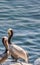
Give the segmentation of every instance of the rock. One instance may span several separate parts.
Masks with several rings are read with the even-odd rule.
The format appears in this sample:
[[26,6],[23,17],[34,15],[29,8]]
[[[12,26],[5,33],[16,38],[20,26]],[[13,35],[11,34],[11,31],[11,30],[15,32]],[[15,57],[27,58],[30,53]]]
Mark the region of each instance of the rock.
[[39,58],[34,61],[34,65],[40,65],[40,58]]
[[15,63],[9,65],[33,65],[33,64],[21,62],[22,63]]

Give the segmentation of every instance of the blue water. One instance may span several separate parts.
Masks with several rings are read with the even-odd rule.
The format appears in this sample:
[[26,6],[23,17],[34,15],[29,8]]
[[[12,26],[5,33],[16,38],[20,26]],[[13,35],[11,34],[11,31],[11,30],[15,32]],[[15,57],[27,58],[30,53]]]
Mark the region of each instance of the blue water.
[[[7,37],[7,31],[10,27],[11,28],[14,30],[14,35],[12,39],[12,43],[13,42],[18,45],[25,49],[27,52],[28,50],[29,57],[29,61],[30,63],[34,63],[35,59],[38,59],[36,58],[40,57],[40,0],[0,0],[0,54],[5,51],[5,48],[2,43],[2,37],[6,35]],[[5,61],[6,64],[5,65],[9,62],[10,63],[11,62],[11,58],[8,58],[7,63]]]

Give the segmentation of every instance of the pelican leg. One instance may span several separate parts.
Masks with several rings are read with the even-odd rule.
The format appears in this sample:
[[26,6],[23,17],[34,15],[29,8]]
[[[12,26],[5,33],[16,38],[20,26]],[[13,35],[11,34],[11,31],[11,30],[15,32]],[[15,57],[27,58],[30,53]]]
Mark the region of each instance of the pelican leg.
[[17,62],[17,59],[15,59],[15,62]]
[[12,59],[16,59],[12,56],[11,54]]
[[11,54],[12,59],[16,60],[13,62],[17,62],[17,58],[14,58]]

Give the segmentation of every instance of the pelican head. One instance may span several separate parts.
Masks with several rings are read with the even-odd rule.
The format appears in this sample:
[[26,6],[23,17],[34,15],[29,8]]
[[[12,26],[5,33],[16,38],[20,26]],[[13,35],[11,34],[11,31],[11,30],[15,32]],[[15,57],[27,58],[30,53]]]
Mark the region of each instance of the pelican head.
[[10,45],[10,41],[13,35],[13,31],[10,27],[8,30],[8,41]]
[[13,35],[13,31],[10,27],[10,29],[8,29],[8,35],[12,37]]
[[7,50],[8,48],[8,39],[5,35],[2,39],[3,45],[4,45]]

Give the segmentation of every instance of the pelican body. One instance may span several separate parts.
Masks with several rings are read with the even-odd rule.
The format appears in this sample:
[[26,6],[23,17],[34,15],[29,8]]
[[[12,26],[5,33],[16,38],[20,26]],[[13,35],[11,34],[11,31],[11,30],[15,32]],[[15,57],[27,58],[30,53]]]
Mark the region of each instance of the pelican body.
[[22,58],[23,59],[27,62],[28,62],[28,53],[22,48],[17,45],[16,46],[13,42],[13,44],[11,43],[11,39],[13,35],[13,31],[10,27],[10,29],[8,29],[8,39],[9,49],[12,57],[15,58],[16,61],[18,58]]
[[28,56],[26,51],[20,47],[16,45],[12,45],[14,44],[10,45],[9,46],[9,50],[12,56],[16,59],[17,59],[21,58],[25,60],[25,62],[28,62]]

